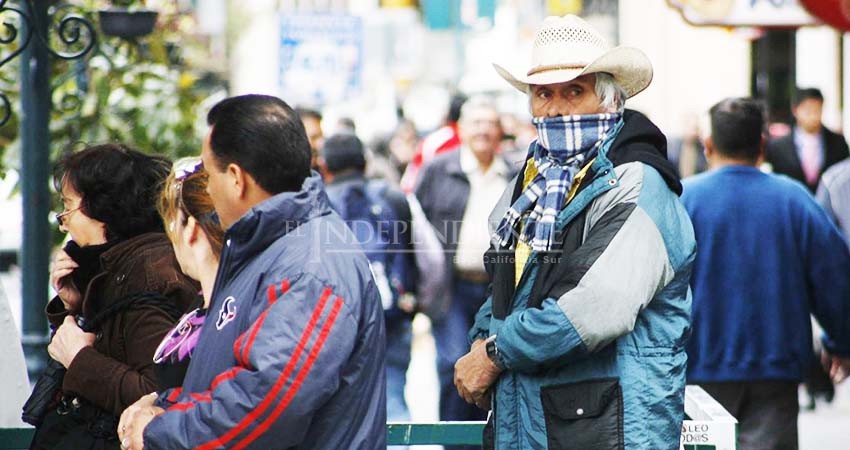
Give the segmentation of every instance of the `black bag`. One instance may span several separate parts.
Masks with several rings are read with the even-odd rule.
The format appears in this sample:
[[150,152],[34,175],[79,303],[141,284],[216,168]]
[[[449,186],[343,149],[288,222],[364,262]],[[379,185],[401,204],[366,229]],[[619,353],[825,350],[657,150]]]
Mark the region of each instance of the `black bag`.
[[[49,357],[45,371],[39,377],[30,396],[23,406],[22,420],[27,423],[34,426],[39,426],[42,422],[46,413],[51,409],[57,407],[62,397],[61,388],[66,370],[64,366],[59,362]],[[85,330],[85,322],[82,316],[77,317],[77,325]]]
[[78,397],[65,396],[57,407],[47,412],[43,419],[42,424],[37,428],[29,450],[120,450],[120,444],[116,431],[119,420],[118,417],[93,405]]
[[[50,358],[47,369],[38,379],[31,395],[23,407],[22,420],[37,427],[30,449],[95,449],[118,448],[116,429],[118,417],[91,404],[79,397],[65,394],[61,391],[65,368],[58,362]],[[162,309],[176,321],[182,313],[172,301],[158,293],[143,292],[131,295],[112,303],[89,321],[78,316],[78,324],[84,332],[92,332],[99,329],[104,322],[121,311],[153,306]]]
[[61,388],[64,375],[66,371],[65,367],[57,361],[49,358],[45,371],[41,374],[36,383],[30,396],[23,406],[22,420],[26,423],[37,427],[42,423],[45,415],[49,410],[58,406],[61,399]]

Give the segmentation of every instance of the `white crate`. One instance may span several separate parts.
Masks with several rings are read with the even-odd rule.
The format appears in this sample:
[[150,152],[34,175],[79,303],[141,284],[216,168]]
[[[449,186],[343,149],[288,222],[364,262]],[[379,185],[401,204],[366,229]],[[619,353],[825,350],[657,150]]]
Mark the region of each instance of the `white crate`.
[[719,403],[700,387],[695,385],[687,385],[685,393],[685,413],[688,419],[683,421],[680,445],[680,450],[736,450],[737,428],[737,420]]

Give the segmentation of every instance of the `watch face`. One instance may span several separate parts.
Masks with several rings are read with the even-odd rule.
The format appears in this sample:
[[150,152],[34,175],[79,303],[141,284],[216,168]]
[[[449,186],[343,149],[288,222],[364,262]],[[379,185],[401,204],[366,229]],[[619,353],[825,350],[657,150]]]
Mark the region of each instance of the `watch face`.
[[490,359],[494,359],[496,356],[497,350],[495,344],[495,340],[488,340],[486,343],[486,352],[488,356]]

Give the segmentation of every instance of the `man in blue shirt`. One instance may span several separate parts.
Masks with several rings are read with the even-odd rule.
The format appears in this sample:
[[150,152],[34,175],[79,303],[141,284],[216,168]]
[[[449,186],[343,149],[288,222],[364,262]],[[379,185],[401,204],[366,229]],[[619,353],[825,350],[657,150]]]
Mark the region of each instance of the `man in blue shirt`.
[[836,382],[843,380],[850,365],[850,254],[838,231],[803,185],[784,176],[763,173],[756,168],[765,146],[763,108],[754,99],[725,99],[711,108],[711,136],[706,139],[705,148],[711,171],[685,180],[682,200],[694,224],[698,250],[691,286],[693,291],[692,336],[688,345],[688,382],[700,384],[739,420],[738,448],[752,449],[797,449],[797,386],[812,355],[810,314],[814,315],[824,329],[825,364]]

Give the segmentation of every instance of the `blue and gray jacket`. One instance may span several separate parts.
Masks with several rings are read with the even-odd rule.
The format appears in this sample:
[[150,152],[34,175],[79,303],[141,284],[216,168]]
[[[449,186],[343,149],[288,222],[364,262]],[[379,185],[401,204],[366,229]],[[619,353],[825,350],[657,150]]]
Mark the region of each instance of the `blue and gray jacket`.
[[150,422],[143,435],[146,449],[224,448],[349,449],[383,449],[386,441],[385,333],[381,303],[366,257],[345,223],[331,210],[320,177],[314,172],[299,192],[281,193],[255,206],[228,229],[208,313],[182,388],[161,393],[157,403],[167,411]]
[[[644,115],[626,110],[622,128],[604,144],[574,198],[560,212],[556,222],[557,244],[553,252],[533,252],[516,284],[514,250],[494,243],[485,258],[492,281],[492,293],[477,315],[470,337],[472,341],[495,335],[499,357],[506,368],[493,388],[493,419],[496,450],[678,449],[683,412],[686,359],[685,346],[689,331],[691,302],[688,285],[696,249],[692,225],[677,196],[682,188],[665,156],[666,138]],[[521,176],[509,186],[490,218],[491,232],[522,190]]]

